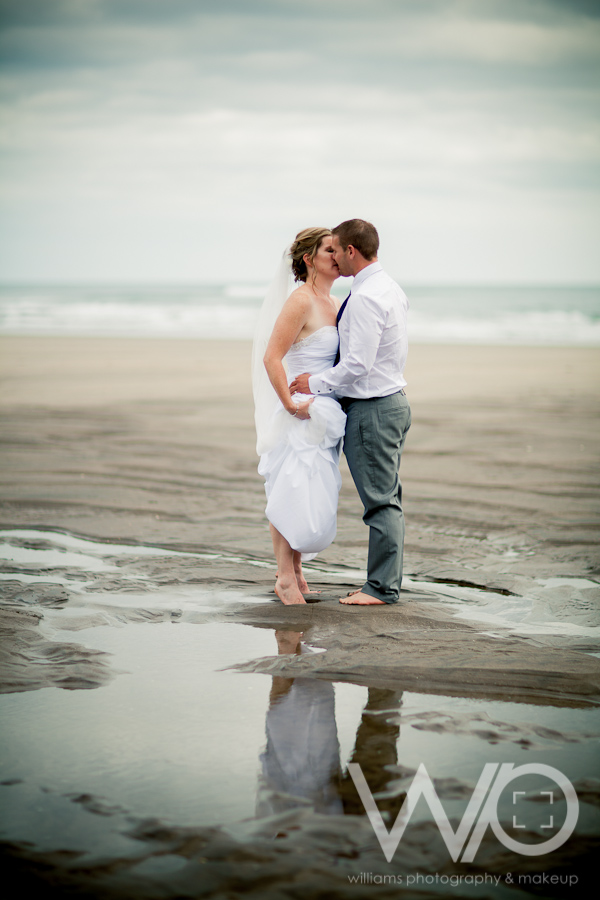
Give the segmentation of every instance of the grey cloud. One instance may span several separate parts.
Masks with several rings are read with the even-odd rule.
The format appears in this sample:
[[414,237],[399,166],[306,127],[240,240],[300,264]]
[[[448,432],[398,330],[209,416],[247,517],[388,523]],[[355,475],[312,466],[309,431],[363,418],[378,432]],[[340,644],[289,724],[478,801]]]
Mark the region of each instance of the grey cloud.
[[187,21],[211,15],[232,16],[246,16],[250,14],[258,19],[278,19],[298,22],[314,17],[326,22],[334,20],[342,22],[346,19],[367,21],[415,16],[465,15],[471,18],[491,18],[533,21],[564,21],[580,17],[599,18],[600,12],[597,0],[477,0],[370,0],[369,4],[361,0],[305,0],[300,4],[294,0],[192,0],[80,0],[0,0],[0,25],[63,24],[70,20],[109,21],[156,24]]
[[526,164],[522,163],[495,167],[491,168],[488,174],[492,176],[498,183],[517,188],[523,193],[531,194],[538,190],[546,191],[550,189],[555,193],[579,192],[583,193],[592,192],[596,193],[600,192],[600,168],[592,166],[575,166],[569,161],[549,161],[537,159]]
[[[285,215],[312,218],[311,210],[335,201],[335,217],[351,183],[362,185],[357,196],[365,205],[378,196],[380,215],[395,196],[401,208],[408,197],[415,211],[430,203],[425,220],[434,220],[436,202],[443,219],[447,202],[460,206],[466,196],[485,218],[491,210],[479,196],[521,194],[536,203],[543,194],[549,210],[556,191],[583,198],[596,192],[600,137],[595,123],[600,96],[598,22],[586,12],[587,3],[556,3],[551,0],[341,0],[255,0],[163,0],[15,0],[0,0],[0,57],[4,60],[5,134],[0,145],[13,221],[25,235],[28,223],[66,206],[83,219],[100,209],[108,223],[126,195],[134,216],[202,221],[202,209],[216,210],[226,222],[243,207],[277,219],[285,196]],[[332,172],[323,161],[337,159]]]
[[[197,14],[206,4],[173,3],[182,16],[188,12],[185,28],[175,16],[162,23],[140,15],[138,25],[116,15],[87,21],[67,16],[64,21],[3,29],[0,54],[9,73],[14,72],[25,78],[38,72],[51,79],[69,75],[71,70],[104,78],[111,68],[124,77],[142,65],[152,84],[152,68],[171,61],[175,72],[187,68],[192,81],[199,73],[223,84],[243,83],[255,79],[268,92],[268,81],[293,81],[310,86],[326,78],[333,85],[382,85],[384,89],[408,87],[413,90],[426,90],[441,83],[460,89],[540,83],[543,89],[561,84],[584,85],[600,78],[600,57],[594,37],[589,37],[585,27],[566,29],[550,27],[520,33],[516,24],[498,33],[480,17],[471,21],[449,15],[455,10],[464,16],[464,3],[436,3],[445,15],[430,20],[414,11],[432,4],[395,6],[383,32],[376,18],[342,18],[334,27],[326,26],[328,12],[307,32],[293,28],[279,15],[263,21],[254,6],[229,3],[211,7],[211,13]],[[508,56],[504,59],[497,47],[503,34]],[[263,13],[282,4],[257,4]],[[114,8],[105,2],[92,5],[107,12]],[[71,8],[71,3],[49,3],[64,11]],[[226,12],[237,7],[244,11],[233,17]],[[390,4],[378,3],[375,10],[388,9]],[[521,50],[516,56],[513,48],[519,38]],[[486,8],[496,8],[498,4],[482,4]],[[484,44],[491,44],[490,52],[484,52]],[[132,3],[132,9],[141,10],[140,4]],[[285,3],[289,18],[293,14]]]
[[600,5],[597,0],[571,0],[567,3],[562,0],[540,0],[537,5],[540,9],[540,14],[547,14],[548,8],[553,9],[554,13],[562,18],[576,16],[593,19],[600,19]]

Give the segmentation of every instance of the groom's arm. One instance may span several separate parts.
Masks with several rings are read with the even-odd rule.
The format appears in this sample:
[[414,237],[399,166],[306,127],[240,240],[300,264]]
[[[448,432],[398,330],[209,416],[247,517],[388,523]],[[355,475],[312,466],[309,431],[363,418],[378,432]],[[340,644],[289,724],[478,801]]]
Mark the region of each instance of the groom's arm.
[[365,295],[353,295],[352,306],[348,305],[344,317],[348,317],[344,325],[348,333],[347,347],[344,354],[337,365],[317,375],[312,375],[307,379],[308,393],[317,394],[328,394],[334,392],[343,397],[345,388],[369,373],[374,365],[386,320],[386,313],[379,300]]

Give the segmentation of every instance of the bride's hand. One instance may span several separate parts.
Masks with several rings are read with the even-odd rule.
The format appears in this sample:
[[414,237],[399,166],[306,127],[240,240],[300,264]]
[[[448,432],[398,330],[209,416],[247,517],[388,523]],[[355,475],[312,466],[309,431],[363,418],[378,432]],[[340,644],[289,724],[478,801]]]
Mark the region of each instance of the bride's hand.
[[311,418],[309,411],[310,406],[313,402],[315,398],[311,398],[304,402],[296,403],[296,412],[291,414],[296,418],[304,420]]

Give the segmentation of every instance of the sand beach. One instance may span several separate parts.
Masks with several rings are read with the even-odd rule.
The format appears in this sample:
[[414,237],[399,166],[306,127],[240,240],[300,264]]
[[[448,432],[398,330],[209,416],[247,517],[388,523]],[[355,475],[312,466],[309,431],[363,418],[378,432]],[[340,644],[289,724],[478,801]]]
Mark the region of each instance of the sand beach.
[[[391,608],[343,608],[337,598],[361,584],[367,546],[360,504],[344,461],[337,541],[306,568],[320,601],[285,609],[272,593],[275,572],[255,451],[248,342],[114,338],[2,337],[0,341],[2,604],[2,838],[6,867],[43,896],[146,897],[365,897],[410,896],[575,896],[584,886],[588,856],[599,829],[600,574],[599,557],[600,355],[596,349],[411,345],[407,378],[413,420],[401,467],[407,529],[403,602]],[[488,828],[474,862],[453,861],[431,817],[422,812],[407,829],[392,862],[387,864],[348,775],[348,760],[360,761],[389,829],[420,763],[424,761],[443,802],[458,822],[484,763],[546,763],[564,772],[578,790],[580,814],[573,836],[552,853],[530,856],[507,849]],[[293,697],[299,711],[324,718],[314,742],[339,749],[322,781],[333,794],[319,806],[310,792],[299,798],[271,777],[278,734],[299,745],[308,732],[285,726]],[[506,806],[506,829],[527,844],[542,840],[540,805],[529,798],[521,833]],[[539,872],[572,881],[534,881]]]

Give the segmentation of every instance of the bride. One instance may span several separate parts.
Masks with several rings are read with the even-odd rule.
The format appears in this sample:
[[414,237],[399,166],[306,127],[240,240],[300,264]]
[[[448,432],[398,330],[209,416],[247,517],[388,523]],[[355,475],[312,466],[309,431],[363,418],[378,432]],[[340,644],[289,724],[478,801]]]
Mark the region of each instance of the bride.
[[[341,483],[339,460],[346,416],[334,396],[291,395],[288,386],[296,375],[308,371],[316,374],[333,366],[339,345],[336,321],[339,301],[329,293],[340,273],[333,258],[331,232],[324,228],[307,228],[300,232],[284,257],[261,310],[253,347],[253,384],[260,474],[265,478],[266,508],[278,569],[275,592],[285,605],[303,604],[309,589],[302,571],[302,560],[310,559],[329,545],[335,537],[338,496]],[[290,276],[301,285],[290,293]]]

